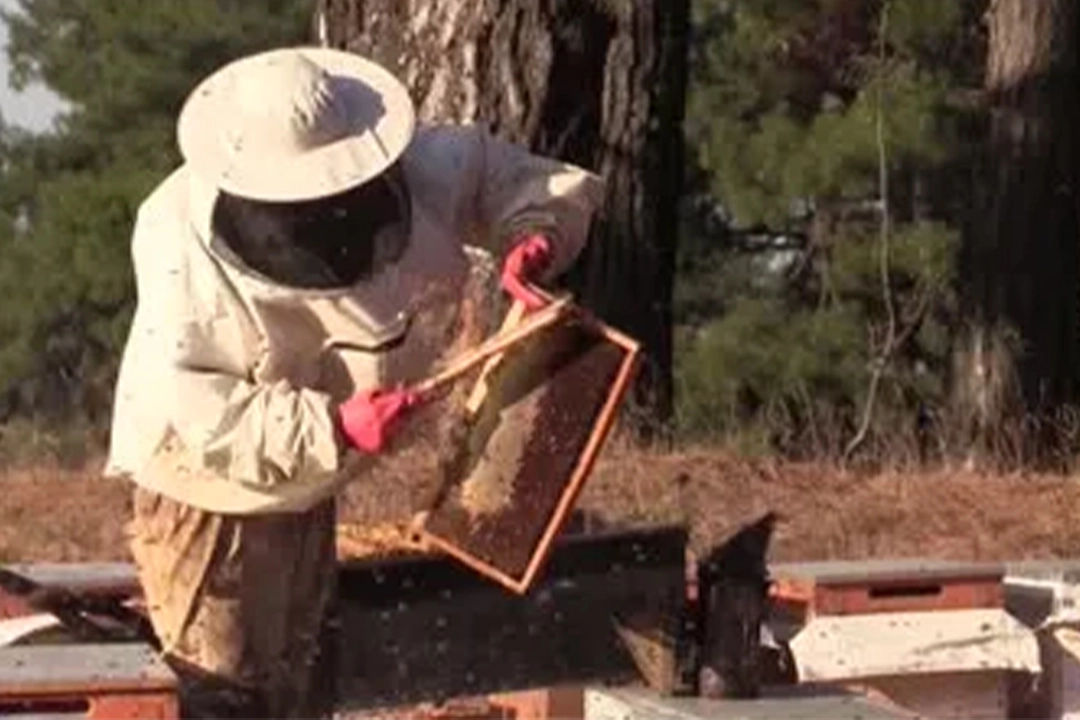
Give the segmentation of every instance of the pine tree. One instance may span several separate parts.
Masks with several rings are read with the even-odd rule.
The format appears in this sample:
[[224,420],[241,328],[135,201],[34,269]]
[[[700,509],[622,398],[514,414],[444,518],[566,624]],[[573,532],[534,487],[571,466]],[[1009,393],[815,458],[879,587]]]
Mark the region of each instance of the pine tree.
[[53,424],[82,419],[102,427],[107,419],[113,382],[134,299],[128,248],[136,209],[146,194],[179,162],[174,135],[175,116],[194,83],[223,63],[250,51],[306,40],[311,4],[297,0],[162,0],[70,2],[63,0],[21,0],[17,10],[3,13],[10,30],[9,55],[16,84],[40,80],[69,103],[54,133],[34,137],[8,129],[2,135],[0,178],[0,270],[7,299],[0,310],[0,418],[29,417]]
[[693,318],[682,334],[681,417],[690,428],[725,433],[745,431],[770,448],[834,453],[891,442],[944,403],[956,254],[963,198],[950,181],[971,152],[963,131],[969,115],[957,102],[963,89],[977,85],[977,37],[972,36],[976,3],[929,0],[699,0],[695,10],[696,41],[688,128],[704,178],[711,226],[723,228],[699,263],[706,269],[683,275],[682,312],[703,306],[702,284],[720,288],[721,319]]

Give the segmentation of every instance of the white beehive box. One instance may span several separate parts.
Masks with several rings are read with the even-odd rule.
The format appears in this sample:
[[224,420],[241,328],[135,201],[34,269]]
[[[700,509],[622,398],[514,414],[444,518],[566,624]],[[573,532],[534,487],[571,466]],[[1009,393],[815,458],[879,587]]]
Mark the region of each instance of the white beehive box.
[[1040,668],[1039,646],[1033,632],[1003,610],[981,609],[895,613],[815,618],[795,636],[791,646],[801,682],[826,682],[865,687],[922,716],[935,718],[1000,719],[1009,717],[1009,672],[1037,673]]
[[1012,613],[1036,631],[1045,660],[1039,701],[1045,709],[1045,717],[1063,720],[1080,720],[1080,561],[1047,561],[1011,564],[1006,579],[1006,603]]
[[990,720],[1008,718],[1014,705],[1013,677],[1032,678],[1040,672],[1039,646],[1034,632],[1007,612],[1003,596],[1004,566],[911,559],[796,564],[773,567],[778,581],[777,601],[800,682],[827,683],[856,688],[881,696],[924,717]]

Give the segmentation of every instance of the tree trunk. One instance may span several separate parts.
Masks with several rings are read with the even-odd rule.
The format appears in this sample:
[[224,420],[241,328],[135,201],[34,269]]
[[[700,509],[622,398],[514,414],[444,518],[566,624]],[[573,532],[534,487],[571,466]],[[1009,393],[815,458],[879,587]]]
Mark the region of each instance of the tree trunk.
[[568,275],[568,284],[582,303],[644,344],[648,358],[635,397],[644,410],[636,427],[650,432],[669,419],[672,408],[672,292],[677,221],[683,165],[682,124],[686,85],[689,0],[358,0],[319,0],[315,29],[322,43],[367,55],[388,67],[411,88],[422,122],[480,122],[502,137],[602,174],[608,184],[605,207],[592,232],[589,248]]
[[1080,230],[1077,185],[1080,84],[1077,63],[1077,0],[991,0],[988,13],[989,37],[985,83],[991,105],[988,154],[979,177],[981,197],[963,259],[963,299],[971,330],[964,346],[958,381],[978,445],[988,449],[1004,428],[1025,428],[1017,434],[1005,432],[1024,444],[1008,448],[1042,455],[1061,439],[1054,416],[1076,401],[1080,366]]

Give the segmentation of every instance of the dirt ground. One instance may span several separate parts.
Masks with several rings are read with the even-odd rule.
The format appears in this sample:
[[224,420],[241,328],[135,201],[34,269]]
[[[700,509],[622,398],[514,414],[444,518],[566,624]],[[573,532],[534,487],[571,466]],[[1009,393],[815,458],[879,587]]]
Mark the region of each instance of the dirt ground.
[[[777,560],[917,556],[962,559],[1017,559],[1080,556],[1080,482],[1076,478],[1032,475],[988,476],[970,472],[943,470],[918,474],[888,473],[861,475],[820,466],[746,460],[708,449],[656,455],[609,446],[578,506],[588,515],[587,526],[624,526],[688,522],[697,547],[709,546],[770,509],[783,516],[771,555]],[[124,484],[100,479],[94,470],[78,472],[43,468],[0,476],[0,562],[127,559],[125,534],[130,492]],[[354,545],[394,542],[392,529],[353,539]],[[374,512],[358,513],[363,524],[369,524]]]

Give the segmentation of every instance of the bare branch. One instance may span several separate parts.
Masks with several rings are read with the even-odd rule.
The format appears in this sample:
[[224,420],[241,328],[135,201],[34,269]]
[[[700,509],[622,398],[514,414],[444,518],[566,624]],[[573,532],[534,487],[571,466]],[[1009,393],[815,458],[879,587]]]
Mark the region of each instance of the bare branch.
[[866,439],[872,420],[880,383],[897,347],[897,318],[890,278],[891,263],[888,152],[884,126],[884,93],[889,3],[885,2],[882,7],[878,33],[879,73],[877,80],[876,139],[878,151],[880,210],[880,230],[879,234],[880,260],[879,266],[883,297],[887,318],[886,334],[879,353],[875,361],[865,401],[859,429],[845,449],[843,460],[847,461]]

